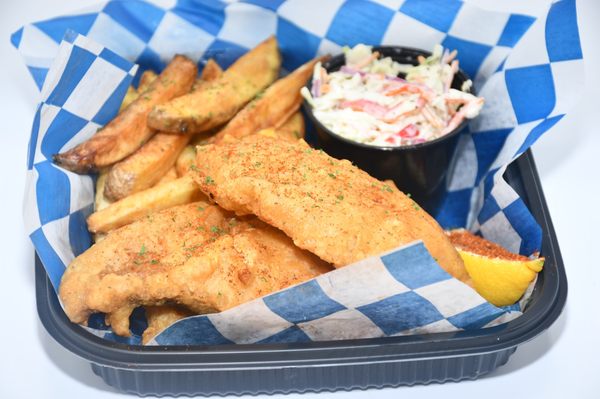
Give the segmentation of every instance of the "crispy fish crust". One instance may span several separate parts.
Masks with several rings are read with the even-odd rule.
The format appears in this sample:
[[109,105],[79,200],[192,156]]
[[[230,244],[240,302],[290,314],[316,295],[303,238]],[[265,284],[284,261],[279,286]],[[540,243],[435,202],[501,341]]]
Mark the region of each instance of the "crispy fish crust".
[[183,318],[194,315],[194,313],[184,307],[172,305],[164,305],[162,306],[149,306],[145,307],[146,318],[148,325],[142,336],[142,344],[146,344],[159,333],[174,322]]
[[309,279],[330,270],[329,266],[315,256],[294,246],[290,239],[280,231],[254,218],[240,220],[217,206],[199,202],[164,210],[108,234],[105,238],[72,261],[63,276],[59,293],[68,317],[74,322],[84,323],[93,312],[119,313],[119,322],[125,321],[122,309],[144,305],[181,304],[198,314],[221,311],[266,294]]
[[63,153],[54,155],[54,161],[60,166],[77,173],[87,173],[101,167],[107,166],[123,159],[134,152],[155,134],[155,130],[148,127],[146,123],[147,116],[155,105],[163,103],[188,92],[191,88],[197,74],[197,67],[195,63],[186,57],[177,54],[162,73],[149,86],[144,92],[129,105],[115,118],[88,140],[77,146]]
[[296,245],[313,253],[337,267],[344,266],[369,256],[381,253],[416,240],[422,240],[427,248],[445,270],[462,281],[468,282],[469,278],[461,259],[436,221],[407,196],[359,169],[346,160],[337,160],[320,151],[309,148],[303,141],[292,142],[264,137],[249,136],[235,143],[198,147],[198,168],[190,173],[204,192],[221,206],[240,215],[254,214],[264,221],[282,230],[293,239]]

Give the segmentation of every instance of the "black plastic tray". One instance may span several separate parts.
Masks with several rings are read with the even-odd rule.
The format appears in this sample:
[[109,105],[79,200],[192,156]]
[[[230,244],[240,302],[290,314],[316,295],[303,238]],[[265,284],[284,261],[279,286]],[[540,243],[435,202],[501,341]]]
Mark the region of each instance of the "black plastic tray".
[[476,331],[432,334],[386,338],[290,344],[262,345],[184,346],[141,347],[114,343],[101,339],[70,322],[64,312],[40,262],[36,259],[36,290],[38,313],[43,324],[51,336],[67,349],[89,361],[94,372],[108,384],[124,391],[141,395],[193,395],[277,393],[361,389],[475,379],[506,363],[519,345],[532,339],[550,326],[558,317],[564,306],[567,294],[567,281],[561,256],[531,152],[528,151],[509,167],[505,176],[527,204],[543,230],[542,254],[546,259],[545,266],[538,278],[531,302],[523,316],[504,325]]

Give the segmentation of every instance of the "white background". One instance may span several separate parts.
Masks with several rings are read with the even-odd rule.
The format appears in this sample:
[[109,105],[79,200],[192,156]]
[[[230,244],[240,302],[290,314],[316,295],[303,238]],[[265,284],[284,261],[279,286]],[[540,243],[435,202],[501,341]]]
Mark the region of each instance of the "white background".
[[[600,274],[597,259],[600,218],[600,181],[598,174],[600,159],[600,132],[598,127],[600,84],[600,3],[592,0],[578,2],[578,14],[586,74],[586,85],[577,108],[571,111],[552,131],[535,144],[534,153],[564,259],[569,281],[569,297],[563,314],[551,328],[529,343],[522,344],[506,365],[479,380],[404,388],[322,394],[318,397],[353,398],[410,396],[414,398],[462,398],[466,397],[505,398],[509,396],[521,398],[600,398],[600,346],[598,336],[600,329],[600,314],[597,310]],[[76,1],[10,0],[0,2],[0,192],[0,240],[2,259],[0,274],[3,278],[0,288],[0,302],[4,308],[0,333],[0,398],[91,398],[124,397],[92,373],[88,363],[66,351],[47,334],[38,320],[34,295],[33,248],[23,230],[21,213],[24,188],[27,144],[38,93],[16,50],[10,44],[9,35],[24,24],[75,11],[83,6],[95,4],[94,0]],[[545,1],[505,1],[470,1],[491,8],[536,13],[544,8]],[[304,398],[317,396],[309,393]]]

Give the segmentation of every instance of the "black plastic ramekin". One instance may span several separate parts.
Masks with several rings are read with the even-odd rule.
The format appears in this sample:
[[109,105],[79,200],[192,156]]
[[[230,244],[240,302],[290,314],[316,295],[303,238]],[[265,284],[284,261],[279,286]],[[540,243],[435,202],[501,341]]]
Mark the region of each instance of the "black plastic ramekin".
[[[444,180],[458,140],[459,134],[467,124],[466,120],[450,133],[436,139],[415,145],[405,146],[391,146],[387,147],[364,144],[345,138],[335,133],[323,125],[314,115],[308,102],[304,101],[305,112],[315,126],[319,146],[330,155],[336,158],[349,160],[372,176],[381,180],[391,179],[401,191],[411,194],[413,199],[430,212],[437,208],[443,189]],[[375,46],[373,50],[400,63],[418,65],[418,56],[428,56],[432,54],[422,50],[397,46]],[[322,64],[329,73],[338,70],[345,64],[344,54],[338,54]],[[459,90],[469,77],[460,69],[455,75],[451,87]],[[312,85],[312,79],[308,84],[309,90]]]

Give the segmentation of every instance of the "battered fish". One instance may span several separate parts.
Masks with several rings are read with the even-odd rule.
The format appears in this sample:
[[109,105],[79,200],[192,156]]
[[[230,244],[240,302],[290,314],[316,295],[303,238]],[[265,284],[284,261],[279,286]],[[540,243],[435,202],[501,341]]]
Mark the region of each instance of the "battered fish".
[[294,246],[291,240],[280,231],[254,218],[240,219],[216,206],[200,202],[167,209],[109,233],[105,239],[93,246],[74,260],[64,273],[59,291],[67,316],[75,323],[85,323],[90,314],[95,312],[114,313],[120,324],[118,330],[123,331],[127,311],[142,305],[181,304],[198,314],[221,311],[291,285],[307,280],[330,270],[329,266],[315,256]]
[[313,253],[337,267],[344,266],[369,256],[378,254],[416,240],[422,240],[431,254],[446,271],[462,281],[469,282],[469,278],[461,259],[436,221],[407,196],[385,183],[373,178],[346,160],[337,160],[320,151],[312,149],[302,140],[296,143],[264,137],[251,136],[234,143],[198,147],[198,168],[191,173],[203,191],[221,206],[240,215],[254,214],[264,221],[280,229],[293,239],[296,245]]
[[142,344],[146,344],[159,333],[176,321],[186,317],[194,315],[194,313],[183,307],[172,305],[165,305],[161,306],[149,306],[145,307],[145,310],[148,326],[143,333],[142,340]]

